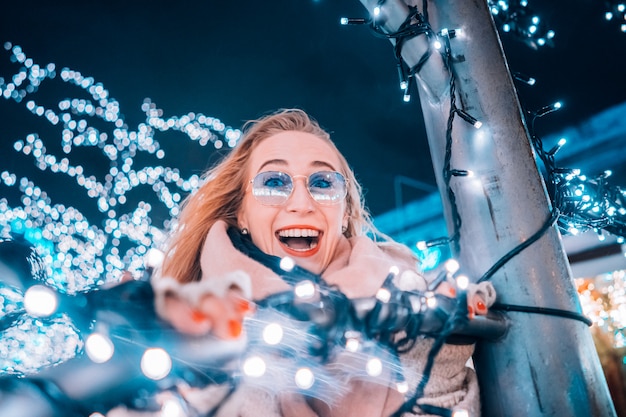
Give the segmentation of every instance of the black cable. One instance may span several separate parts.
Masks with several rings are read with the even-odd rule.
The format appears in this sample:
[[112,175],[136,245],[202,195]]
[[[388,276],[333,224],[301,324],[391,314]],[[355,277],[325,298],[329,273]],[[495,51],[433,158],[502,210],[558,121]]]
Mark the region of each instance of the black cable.
[[582,314],[575,312],[553,308],[526,306],[502,303],[494,303],[489,309],[511,312],[521,312],[548,315],[572,319],[580,321],[589,326],[593,324],[591,320]]
[[557,210],[553,210],[550,216],[539,230],[536,232],[528,239],[517,246],[502,257],[486,272],[483,275],[477,282],[478,283],[485,281],[491,278],[495,272],[496,272],[510,260],[539,239],[549,228],[553,226],[558,219],[559,215]]

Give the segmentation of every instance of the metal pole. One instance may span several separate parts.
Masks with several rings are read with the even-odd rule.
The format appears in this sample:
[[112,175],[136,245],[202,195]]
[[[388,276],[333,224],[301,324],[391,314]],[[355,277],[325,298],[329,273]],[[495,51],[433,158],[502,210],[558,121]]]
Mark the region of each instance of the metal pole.
[[[443,174],[448,116],[451,105],[448,87],[451,74],[444,69],[436,53],[419,74],[418,87],[431,153],[449,230],[455,231],[455,210],[461,220],[458,245],[452,250],[469,276],[479,278],[505,254],[537,232],[550,216],[550,204],[534,156],[515,90],[497,32],[485,0],[434,0],[428,2],[429,22],[434,30],[461,29],[462,35],[450,40],[457,106],[484,123],[479,131],[457,116],[453,123],[451,168],[472,171],[473,177],[451,177],[450,186],[456,201],[451,201]],[[474,359],[481,388],[482,416],[614,416],[615,412],[589,329],[583,322],[568,318],[534,313],[508,312],[511,328],[506,336],[498,341],[479,341]],[[541,238],[509,261],[491,278],[501,303],[548,308],[581,313],[581,308],[558,230],[552,226]],[[360,0],[371,13],[379,5],[382,26],[387,33],[396,31],[408,14],[407,4],[401,0]],[[402,57],[409,66],[415,65],[426,50],[426,39],[422,36],[404,43]]]

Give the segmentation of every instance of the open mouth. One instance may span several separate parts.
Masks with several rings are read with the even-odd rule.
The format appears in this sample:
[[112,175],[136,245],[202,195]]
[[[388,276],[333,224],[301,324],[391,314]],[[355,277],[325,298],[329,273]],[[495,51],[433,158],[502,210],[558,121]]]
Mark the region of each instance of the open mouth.
[[310,255],[318,246],[319,240],[321,235],[320,231],[306,228],[295,228],[291,229],[285,229],[281,230],[276,233],[277,237],[283,246],[291,253],[297,255]]

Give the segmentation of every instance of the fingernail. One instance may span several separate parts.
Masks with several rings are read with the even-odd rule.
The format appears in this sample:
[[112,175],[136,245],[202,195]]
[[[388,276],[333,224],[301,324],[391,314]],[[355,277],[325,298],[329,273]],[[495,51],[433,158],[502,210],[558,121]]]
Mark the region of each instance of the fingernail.
[[236,320],[232,319],[233,320],[229,320],[228,326],[229,328],[230,336],[234,338],[236,338],[240,336],[242,332],[242,325],[241,321]]
[[450,286],[450,288],[449,292],[452,297],[456,296],[456,289],[454,287]]
[[236,305],[237,311],[241,313],[247,313],[251,311],[252,307],[251,303],[247,300],[243,299],[238,299]]
[[479,312],[483,312],[487,310],[486,306],[482,301],[478,301],[476,305],[477,309]]
[[474,317],[474,310],[472,306],[468,306],[468,314],[470,319]]
[[202,311],[196,310],[192,310],[192,315],[191,317],[194,322],[199,323],[206,320],[207,318],[208,317],[201,312]]

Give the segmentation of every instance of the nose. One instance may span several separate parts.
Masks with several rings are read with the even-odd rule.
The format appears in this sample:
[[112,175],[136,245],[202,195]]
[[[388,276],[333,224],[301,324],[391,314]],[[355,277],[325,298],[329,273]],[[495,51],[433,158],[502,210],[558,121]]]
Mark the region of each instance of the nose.
[[311,196],[307,188],[306,177],[298,177],[293,179],[293,190],[286,204],[286,210],[291,211],[310,212],[314,210],[315,206],[315,202]]

